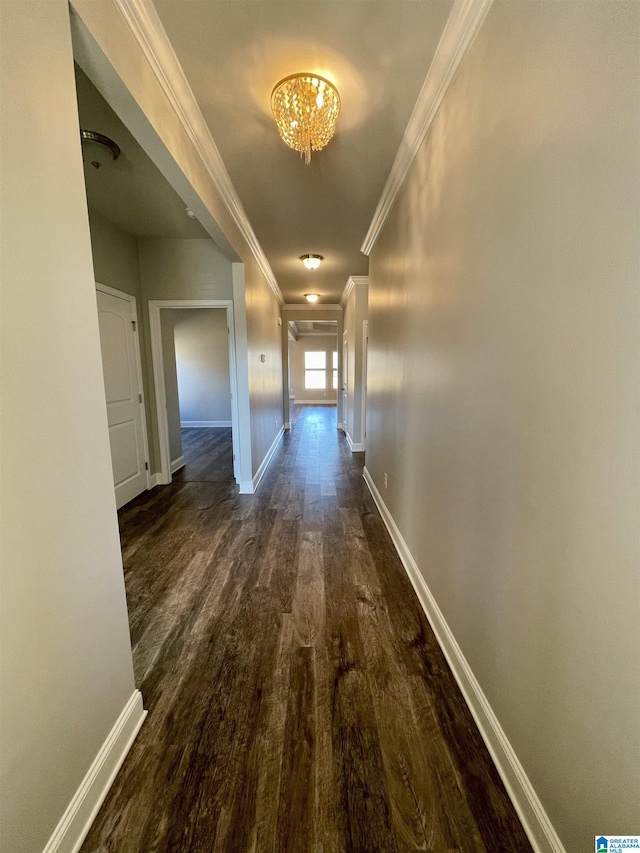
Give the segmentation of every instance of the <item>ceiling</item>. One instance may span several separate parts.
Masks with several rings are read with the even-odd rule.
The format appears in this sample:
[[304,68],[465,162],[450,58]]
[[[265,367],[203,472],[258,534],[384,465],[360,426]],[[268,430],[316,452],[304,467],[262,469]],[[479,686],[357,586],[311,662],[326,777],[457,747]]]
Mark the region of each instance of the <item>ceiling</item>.
[[88,204],[114,224],[135,237],[208,238],[208,234],[200,224],[186,215],[184,203],[80,68],[76,66],[76,85],[81,128],[96,131],[109,137],[121,147],[121,153],[117,160],[97,170],[86,160],[84,170]]
[[[288,304],[304,302],[304,292],[318,291],[321,303],[337,303],[350,275],[367,275],[368,259],[359,252],[452,5],[450,0],[211,0],[153,0],[252,225]],[[315,152],[310,167],[280,140],[269,106],[271,89],[281,78],[298,71],[314,71],[332,80],[339,90],[342,106],[335,137],[322,152]],[[308,252],[322,254],[326,259],[318,271],[306,271],[298,257]]]
[[326,320],[320,321],[298,320],[296,321],[289,321],[288,325],[290,331],[296,339],[303,336],[324,335],[337,335],[337,321]]

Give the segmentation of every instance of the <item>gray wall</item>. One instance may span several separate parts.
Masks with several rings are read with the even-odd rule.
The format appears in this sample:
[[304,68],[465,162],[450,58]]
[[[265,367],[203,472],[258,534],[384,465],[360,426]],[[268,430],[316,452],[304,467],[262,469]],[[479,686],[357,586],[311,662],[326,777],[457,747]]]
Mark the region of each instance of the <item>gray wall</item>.
[[231,424],[231,411],[229,357],[229,345],[226,310],[222,309],[180,309],[173,311],[174,335],[181,422]]
[[182,455],[182,443],[180,417],[179,396],[174,338],[174,311],[170,309],[162,309],[160,314],[165,392],[170,458],[172,463],[180,459]]
[[[295,402],[316,401],[323,401],[329,403],[336,403],[337,393],[332,387],[331,381],[332,373],[332,353],[337,350],[337,335],[314,335],[306,336],[302,335],[292,346],[293,364],[293,383]],[[327,389],[305,389],[304,364],[304,354],[308,351],[324,351],[326,355],[326,362],[329,367],[327,374]]]
[[475,674],[569,853],[591,849],[595,833],[638,833],[640,682],[639,638],[640,375],[638,283],[640,279],[639,4],[616,2],[517,2],[496,0],[435,120],[370,258],[370,349],[367,466]]
[[134,683],[107,425],[91,249],[79,135],[67,0],[48,0],[35,6],[18,0],[3,0],[0,54],[2,224],[0,228],[2,292],[0,382],[1,399],[2,473],[0,480],[0,648],[0,835],[4,851],[31,853],[43,849],[134,691]]

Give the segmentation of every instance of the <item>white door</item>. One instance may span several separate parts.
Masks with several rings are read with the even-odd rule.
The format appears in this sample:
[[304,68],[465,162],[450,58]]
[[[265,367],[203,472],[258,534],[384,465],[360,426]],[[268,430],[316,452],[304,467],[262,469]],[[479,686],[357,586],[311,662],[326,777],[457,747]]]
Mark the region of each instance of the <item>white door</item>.
[[141,390],[139,386],[136,351],[137,344],[134,305],[129,301],[98,291],[97,296],[102,358],[114,483],[117,507],[121,507],[147,488],[147,479],[143,427]]

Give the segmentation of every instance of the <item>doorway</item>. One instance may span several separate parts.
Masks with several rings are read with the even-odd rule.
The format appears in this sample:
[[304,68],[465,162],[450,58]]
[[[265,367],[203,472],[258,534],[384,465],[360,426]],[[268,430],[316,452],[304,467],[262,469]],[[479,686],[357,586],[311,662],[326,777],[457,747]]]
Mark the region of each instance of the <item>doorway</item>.
[[[159,483],[171,483],[175,473],[177,479],[214,477],[219,478],[224,475],[224,440],[228,433],[218,432],[231,429],[232,476],[239,482],[239,472],[237,386],[232,302],[224,300],[158,300],[149,302],[149,319],[159,444]],[[226,389],[228,408],[211,408],[211,394],[202,390],[202,373],[207,369],[203,363],[203,345],[196,341],[196,329],[205,327],[205,312],[216,309],[225,316],[228,373],[222,370],[223,378],[228,376]],[[176,358],[176,338],[172,316],[185,311],[183,323],[179,318],[175,326],[186,332],[179,347],[183,356]],[[217,377],[219,392],[221,377]],[[218,414],[227,417],[209,417]],[[183,390],[180,400],[180,384]]]

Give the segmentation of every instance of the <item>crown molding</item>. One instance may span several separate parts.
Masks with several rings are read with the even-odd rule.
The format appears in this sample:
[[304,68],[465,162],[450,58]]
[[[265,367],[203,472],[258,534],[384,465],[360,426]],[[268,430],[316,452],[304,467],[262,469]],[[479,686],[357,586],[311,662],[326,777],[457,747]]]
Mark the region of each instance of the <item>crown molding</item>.
[[378,237],[419,150],[427,135],[440,106],[463,58],[478,32],[494,0],[455,0],[415,106],[410,118],[391,170],[361,249],[364,254],[369,255]]
[[284,305],[284,299],[267,258],[255,234],[194,95],[161,21],[151,0],[113,0],[143,52],[151,68],[191,141],[230,214],[238,227],[280,305]]
[[310,312],[319,311],[342,311],[342,306],[339,304],[303,304],[298,303],[294,304],[283,304],[283,310],[288,311],[306,311]]
[[348,299],[356,284],[368,284],[369,280],[369,276],[349,276],[340,300],[340,305],[344,308]]

